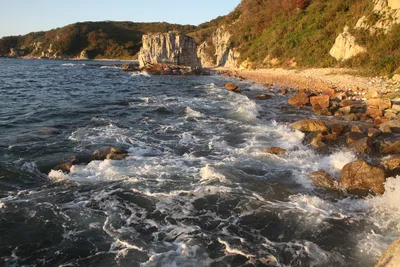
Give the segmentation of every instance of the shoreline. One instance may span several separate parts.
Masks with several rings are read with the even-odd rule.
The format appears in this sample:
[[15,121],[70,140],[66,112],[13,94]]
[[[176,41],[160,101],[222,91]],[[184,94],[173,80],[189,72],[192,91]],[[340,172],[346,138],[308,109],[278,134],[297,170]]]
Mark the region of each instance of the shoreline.
[[234,68],[216,67],[211,70],[235,73],[235,76],[244,78],[258,83],[289,87],[300,91],[312,89],[316,89],[319,90],[327,88],[346,91],[358,88],[366,90],[374,90],[383,94],[387,92],[388,83],[389,81],[382,77],[365,77],[357,75],[356,71],[350,69],[338,68],[311,68],[302,70],[298,69],[289,70],[280,68],[267,69],[245,70]]

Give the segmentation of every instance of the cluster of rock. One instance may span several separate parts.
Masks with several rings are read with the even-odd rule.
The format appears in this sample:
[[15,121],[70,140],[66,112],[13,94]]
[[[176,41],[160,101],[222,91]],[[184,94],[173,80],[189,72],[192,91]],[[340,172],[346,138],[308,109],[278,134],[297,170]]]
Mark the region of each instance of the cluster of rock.
[[129,153],[125,149],[113,147],[105,147],[95,151],[91,154],[81,154],[71,157],[70,160],[59,165],[52,169],[59,171],[67,174],[70,173],[72,166],[77,165],[85,165],[95,160],[103,160],[107,159],[112,160],[121,160],[127,157]]

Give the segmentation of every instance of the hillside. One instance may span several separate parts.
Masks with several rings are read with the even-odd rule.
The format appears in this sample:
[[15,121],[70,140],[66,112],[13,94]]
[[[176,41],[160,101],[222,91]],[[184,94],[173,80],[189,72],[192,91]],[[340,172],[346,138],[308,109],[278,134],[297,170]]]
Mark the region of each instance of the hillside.
[[198,42],[202,42],[205,47],[203,57],[212,57],[216,64],[222,66],[252,68],[264,68],[281,66],[286,67],[348,67],[357,68],[368,74],[389,74],[400,71],[400,6],[396,1],[388,0],[284,0],[243,0],[235,10],[219,21],[218,25],[211,25],[206,29],[202,29],[201,32],[209,32],[213,30],[212,36],[190,33]]
[[131,58],[138,52],[141,46],[141,39],[143,34],[149,32],[165,32],[175,30],[185,33],[193,31],[197,27],[190,25],[181,25],[165,23],[149,23],[115,22],[107,21],[105,22],[87,22],[71,24],[64,27],[44,32],[35,32],[22,36],[11,36],[0,39],[0,55],[9,55],[10,49],[15,48],[15,53],[36,57],[45,56],[43,57],[65,58],[79,57],[84,49],[88,58]]
[[198,46],[198,55],[204,67],[223,66],[227,67],[258,68],[280,67],[291,68],[330,67],[348,67],[360,70],[363,74],[386,75],[400,72],[400,4],[393,0],[247,0],[243,0],[230,14],[196,26],[161,23],[104,22],[90,22],[78,23],[49,31],[33,33],[23,36],[6,37],[0,40],[0,55],[5,56],[10,55],[15,56],[28,55],[33,57],[68,58],[108,58],[131,59],[135,57],[141,46],[141,38],[144,33],[176,31],[194,37]]

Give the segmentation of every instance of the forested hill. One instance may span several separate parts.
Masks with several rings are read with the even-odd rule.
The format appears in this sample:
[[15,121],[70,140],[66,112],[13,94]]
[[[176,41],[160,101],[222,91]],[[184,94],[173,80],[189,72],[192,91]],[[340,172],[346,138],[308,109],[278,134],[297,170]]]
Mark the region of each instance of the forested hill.
[[11,36],[0,39],[0,55],[4,56],[9,55],[10,49],[14,48],[16,53],[23,55],[29,55],[33,57],[38,57],[42,56],[49,57],[79,57],[81,52],[85,50],[88,58],[132,58],[139,50],[141,46],[141,39],[143,34],[149,32],[166,32],[174,30],[184,33],[188,33],[195,30],[197,26],[187,25],[170,24],[165,22],[157,23],[141,23],[104,21],[106,22],[87,22],[77,23],[48,31],[34,32],[21,36]]

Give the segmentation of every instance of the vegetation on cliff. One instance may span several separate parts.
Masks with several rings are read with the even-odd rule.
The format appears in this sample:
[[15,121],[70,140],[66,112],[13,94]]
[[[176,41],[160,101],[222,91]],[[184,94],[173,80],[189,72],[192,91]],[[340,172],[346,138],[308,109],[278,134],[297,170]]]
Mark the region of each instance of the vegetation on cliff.
[[190,25],[183,25],[164,23],[148,23],[116,22],[107,21],[103,22],[87,22],[71,24],[61,28],[55,29],[45,32],[35,32],[22,36],[13,36],[0,39],[0,55],[5,55],[9,53],[11,48],[17,48],[23,51],[25,55],[30,54],[33,56],[41,56],[43,52],[47,53],[50,50],[66,57],[75,57],[79,55],[81,51],[85,50],[89,58],[130,58],[137,54],[141,46],[141,38],[144,33],[153,32],[167,32],[172,30],[176,30],[185,33],[193,31],[197,27]]

